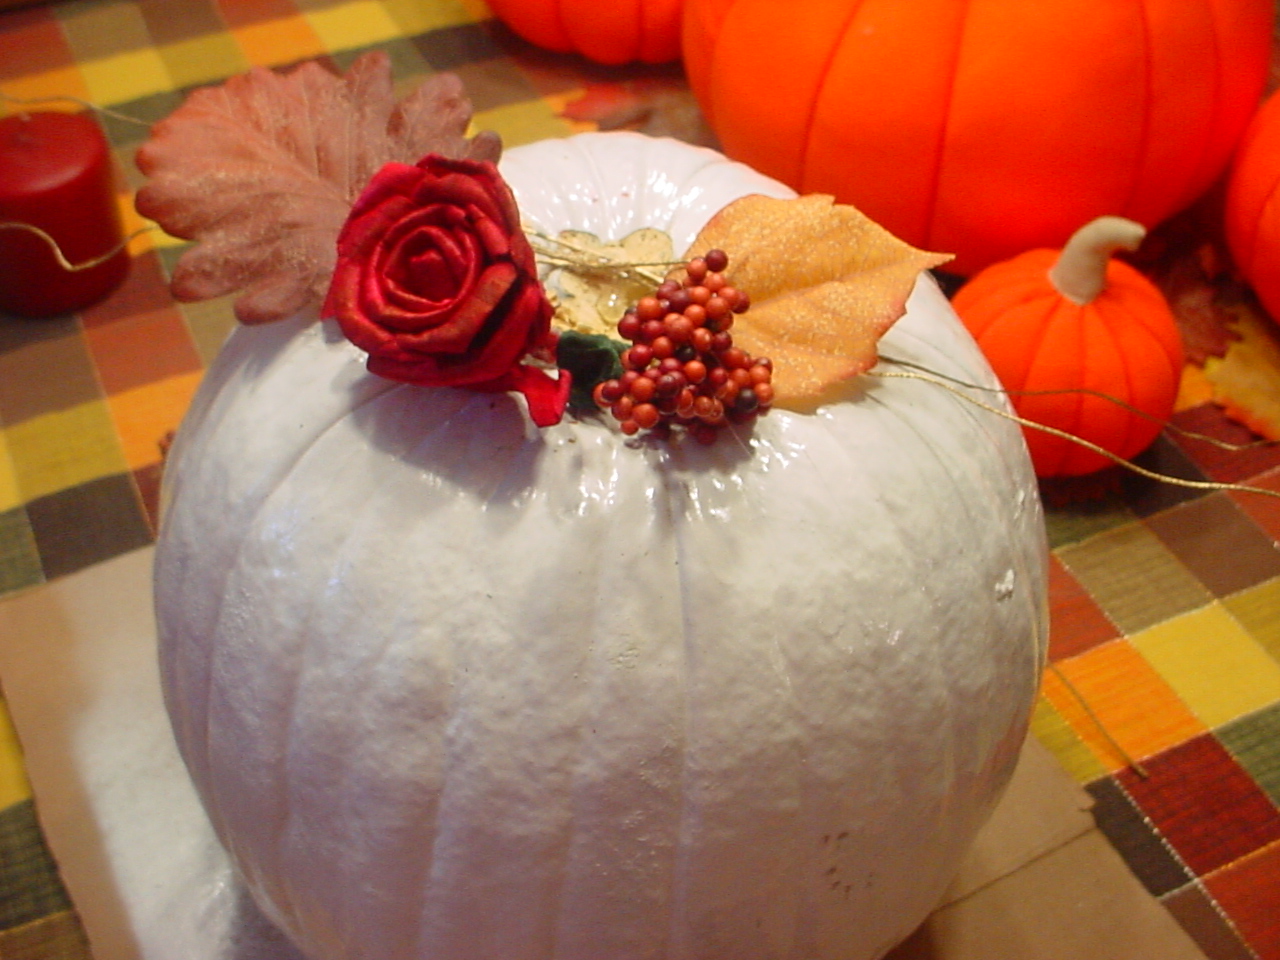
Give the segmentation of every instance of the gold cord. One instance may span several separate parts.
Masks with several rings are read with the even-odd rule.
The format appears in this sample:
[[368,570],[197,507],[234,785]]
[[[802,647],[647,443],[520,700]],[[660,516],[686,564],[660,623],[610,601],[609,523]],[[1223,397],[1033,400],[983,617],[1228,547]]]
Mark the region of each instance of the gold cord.
[[881,359],[897,365],[917,370],[945,380],[958,386],[1012,397],[1076,395],[1097,397],[1181,436],[1230,452],[1241,452],[1275,445],[1278,441],[1262,439],[1242,444],[1233,443],[1193,431],[1187,430],[1153,415],[1109,394],[1086,388],[1065,388],[1045,390],[1009,390],[972,383],[935,371],[912,362],[881,355]]
[[0,92],[0,100],[11,105],[22,107],[49,105],[57,103],[73,103],[99,114],[123,121],[142,126],[150,127],[151,123],[147,121],[121,113],[110,108],[99,106],[83,99],[72,96],[55,96],[32,98],[24,98],[16,97]]
[[47,244],[60,267],[67,272],[78,272],[94,268],[109,260],[125,249],[132,240],[141,235],[154,229],[154,226],[146,226],[136,229],[109,251],[99,256],[73,265],[64,255],[55,238],[39,227],[29,224],[11,221],[0,221],[0,230],[18,230],[34,234]]
[[1241,484],[1191,480],[1169,476],[1150,470],[1121,457],[1092,442],[1062,430],[1033,421],[1000,409],[969,396],[947,382],[932,370],[927,375],[918,371],[925,368],[910,364],[917,369],[913,371],[888,371],[870,370],[866,375],[875,377],[917,380],[937,386],[978,408],[1024,426],[1067,440],[1099,454],[1131,472],[1154,480],[1188,488],[1216,491],[1233,491],[1257,494],[1280,499],[1280,492]]
[[[633,273],[657,284],[662,283],[666,276],[646,268],[655,267],[669,268],[685,265],[683,261],[622,262],[613,260],[593,250],[562,237],[554,237],[526,225],[524,231],[536,253],[549,263],[587,270],[603,269],[623,275]],[[563,248],[569,253],[556,253],[552,246]]]

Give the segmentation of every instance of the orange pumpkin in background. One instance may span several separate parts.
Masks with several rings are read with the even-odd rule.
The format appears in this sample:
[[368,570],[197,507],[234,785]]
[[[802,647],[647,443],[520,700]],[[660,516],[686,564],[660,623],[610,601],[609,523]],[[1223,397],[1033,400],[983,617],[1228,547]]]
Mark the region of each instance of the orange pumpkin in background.
[[549,0],[486,0],[492,12],[516,33],[533,44],[556,52],[577,53],[602,64],[619,64],[631,62],[660,63],[676,60],[680,55],[681,0]]
[[[1128,460],[1150,445],[1173,410],[1184,362],[1181,337],[1170,308],[1160,291],[1132,266],[1109,257],[1117,248],[1136,249],[1145,232],[1140,224],[1115,217],[1103,217],[1078,230],[1064,250],[1038,249],[989,267],[970,280],[955,296],[952,304],[984,352],[1021,417],[1075,435]],[[1109,466],[1112,460],[1066,439],[1027,427],[1024,431],[1037,476],[1079,476]],[[1137,414],[1105,397],[1114,398],[1146,415]]]
[[687,0],[683,25],[686,70],[697,99],[726,152],[803,192],[833,193],[918,247],[957,253],[954,270],[966,274],[1034,247],[1061,246],[1079,224],[1112,212],[1151,226],[1193,202],[1222,172],[1261,95],[1269,62],[1274,0],[863,0]]
[[1240,271],[1249,282],[1273,319],[1280,321],[1280,94],[1274,94],[1257,114],[1244,137],[1232,170],[1228,190],[1225,215],[1225,232],[1232,255]]

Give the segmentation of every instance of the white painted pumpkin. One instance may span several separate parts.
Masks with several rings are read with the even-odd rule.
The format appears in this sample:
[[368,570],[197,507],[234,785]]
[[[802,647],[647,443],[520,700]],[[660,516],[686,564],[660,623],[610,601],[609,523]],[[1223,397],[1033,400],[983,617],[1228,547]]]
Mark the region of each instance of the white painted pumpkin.
[[[266,913],[317,960],[631,960],[635,958],[861,960],[880,956],[926,916],[1008,777],[1024,733],[1045,644],[1045,549],[1035,484],[1018,428],[925,383],[868,379],[863,394],[806,416],[778,410],[712,446],[636,443],[594,418],[536,432],[513,397],[397,385],[365,374],[361,355],[329,326],[299,320],[236,331],[207,376],[167,466],[167,504],[156,569],[163,680],[179,745],[216,829]],[[502,163],[528,219],[548,229],[575,227],[614,237],[646,224],[671,229],[679,251],[714,211],[740,193],[789,191],[705,149],[613,133],[512,149]],[[934,284],[923,277],[882,352],[990,385],[992,374]]]

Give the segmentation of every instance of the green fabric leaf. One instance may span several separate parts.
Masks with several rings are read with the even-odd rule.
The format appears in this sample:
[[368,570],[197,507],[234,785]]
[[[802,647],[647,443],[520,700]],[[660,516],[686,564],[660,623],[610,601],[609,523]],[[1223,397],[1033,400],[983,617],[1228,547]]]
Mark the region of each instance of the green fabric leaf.
[[598,409],[592,397],[592,390],[598,383],[621,376],[623,372],[620,355],[627,345],[622,342],[603,335],[587,334],[567,329],[559,334],[556,356],[557,366],[572,373],[572,388],[569,401],[569,408],[576,413],[594,412]]

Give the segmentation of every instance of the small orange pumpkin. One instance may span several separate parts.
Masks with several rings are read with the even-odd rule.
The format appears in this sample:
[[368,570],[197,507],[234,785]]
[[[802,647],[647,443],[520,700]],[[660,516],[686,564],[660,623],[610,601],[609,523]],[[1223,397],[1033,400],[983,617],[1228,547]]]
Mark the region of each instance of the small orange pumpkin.
[[[1154,440],[1173,408],[1184,363],[1182,341],[1174,318],[1161,292],[1132,266],[1109,257],[1117,248],[1136,249],[1146,231],[1138,223],[1115,217],[1103,217],[1078,230],[1063,250],[1038,249],[982,270],[957,293],[952,303],[1008,391],[1015,410],[1026,419],[1071,433],[1125,459],[1140,453]],[[1110,459],[1063,438],[1027,427],[1024,432],[1038,476],[1084,475],[1110,465]],[[1105,398],[1114,398],[1148,415],[1137,414]]]
[[1273,318],[1280,322],[1280,93],[1271,96],[1255,117],[1243,139],[1230,175],[1225,214],[1225,228],[1227,240],[1236,264]]
[[957,254],[953,269],[963,274],[1036,247],[1061,247],[1079,224],[1113,212],[1152,226],[1194,201],[1222,173],[1264,90],[1275,0],[807,0],[687,0],[684,21],[685,66],[695,95],[726,152],[804,193],[829,193],[852,204],[914,246]]
[[682,0],[572,0],[487,0],[492,12],[516,33],[533,44],[556,52],[577,53],[602,64],[620,64],[629,62],[662,63],[678,59],[680,54],[680,28]]

